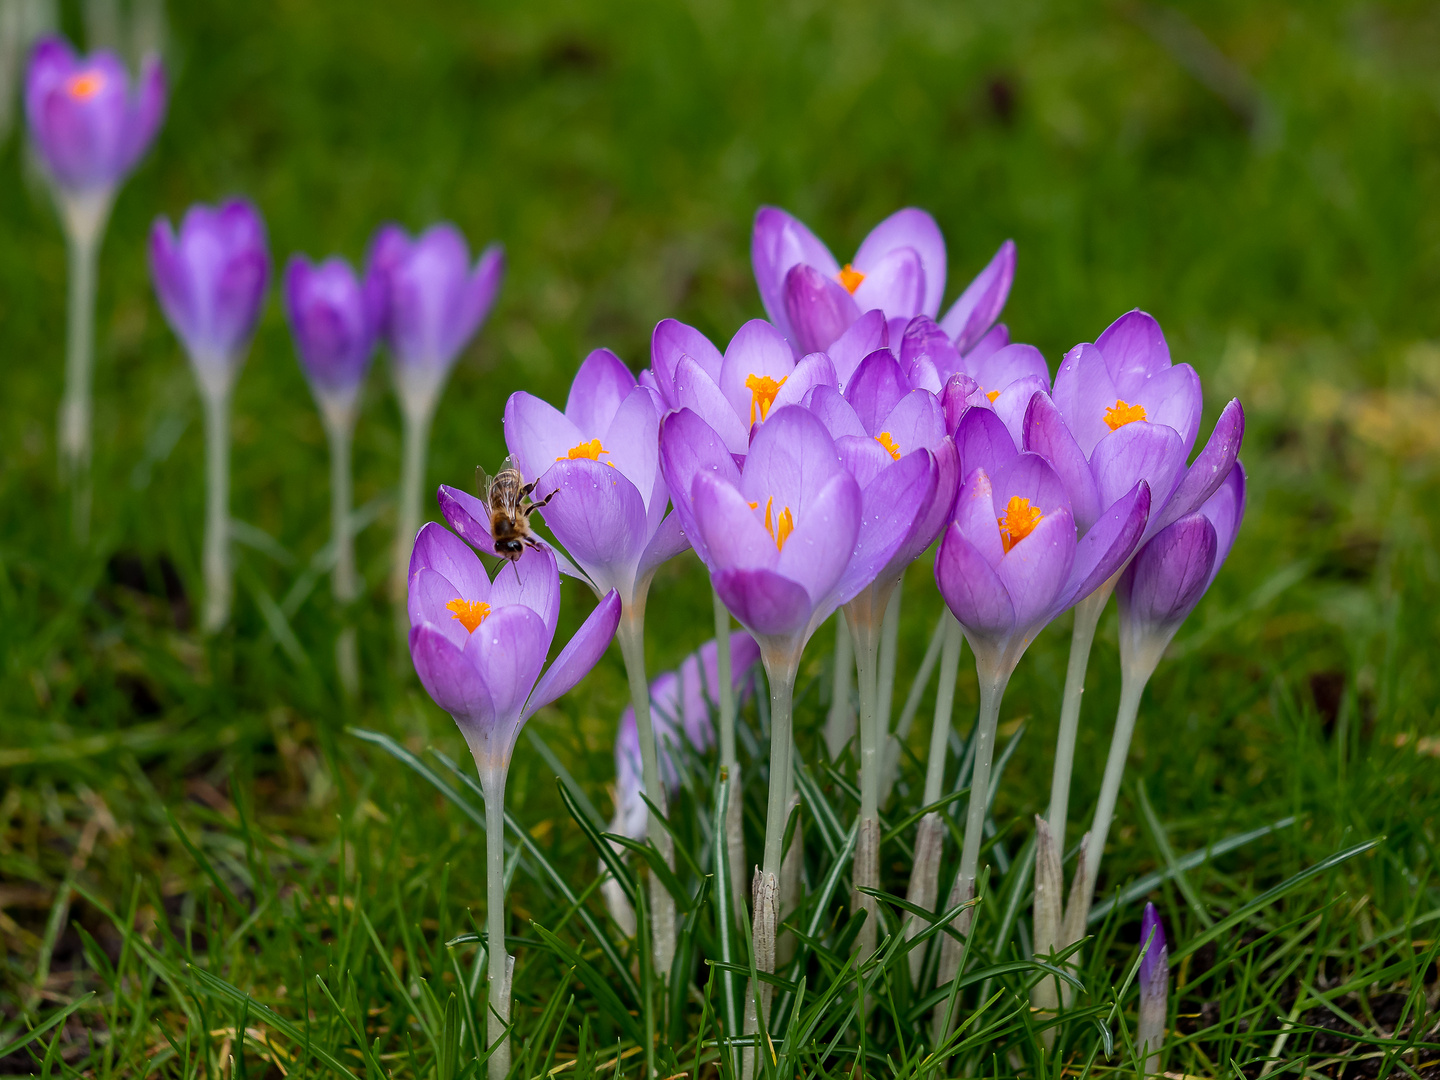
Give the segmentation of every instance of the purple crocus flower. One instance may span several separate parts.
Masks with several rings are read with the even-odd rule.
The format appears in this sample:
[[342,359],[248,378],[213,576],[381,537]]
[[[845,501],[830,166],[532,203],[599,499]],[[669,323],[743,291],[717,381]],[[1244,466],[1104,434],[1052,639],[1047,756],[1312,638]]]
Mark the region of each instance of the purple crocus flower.
[[232,199],[215,208],[197,204],[186,211],[178,236],[167,217],[159,217],[152,228],[148,247],[155,290],[169,324],[182,341],[202,387],[211,395],[227,393],[256,324],[265,296],[271,266],[264,223],[258,211],[248,200]]
[[1223,411],[1208,442],[1192,466],[1185,465],[1198,433],[1203,402],[1199,378],[1189,364],[1173,365],[1161,328],[1148,313],[1133,311],[1116,320],[1093,345],[1083,343],[1067,353],[1055,380],[1053,399],[1031,397],[1024,423],[1024,446],[1045,456],[1064,480],[1082,533],[1140,478],[1150,486],[1154,510],[1145,535],[1151,536],[1178,518],[1197,509],[1223,481],[1238,454],[1245,420],[1239,401],[1231,401]]
[[859,366],[842,395],[835,387],[818,386],[807,395],[805,404],[825,424],[847,469],[864,491],[879,480],[878,491],[890,487],[888,478],[906,456],[920,452],[933,460],[934,490],[921,497],[922,505],[905,540],[872,584],[874,614],[878,617],[907,566],[933,543],[950,519],[961,465],[953,440],[946,433],[944,411],[935,395],[926,390],[910,390],[898,361],[888,349],[872,352]]
[[720,436],[689,408],[667,416],[660,431],[663,469],[675,495],[677,512],[727,608],[759,641],[767,664],[797,662],[801,651],[818,624],[877,577],[909,536],[926,492],[933,492],[935,466],[929,453],[902,456],[898,472],[886,472],[863,489],[846,467],[837,446],[819,418],[801,406],[787,406],[771,413],[768,421],[756,434],[743,465],[738,467]]
[[1136,1044],[1144,1066],[1142,1076],[1158,1075],[1166,1022],[1169,975],[1168,950],[1164,930],[1154,904],[1147,901],[1142,917],[1140,943],[1144,953],[1140,962],[1138,983],[1139,995],[1139,1011]]
[[907,320],[918,314],[937,316],[944,291],[946,263],[944,238],[931,215],[914,207],[900,210],[877,225],[864,240],[851,261],[842,267],[823,243],[805,225],[784,210],[763,206],[757,213],[752,234],[752,267],[768,317],[801,354],[824,351],[865,312],[879,308],[887,320]]
[[1006,239],[988,264],[970,283],[940,321],[940,326],[950,337],[955,348],[963,355],[979,347],[990,334],[1005,305],[1014,280],[1016,265],[1016,249],[1013,241]]
[[527,549],[513,566],[504,566],[492,583],[478,557],[465,543],[437,523],[426,523],[417,536],[412,557],[408,602],[411,655],[421,682],[434,701],[453,717],[468,742],[482,778],[507,767],[521,727],[530,716],[574,687],[597,662],[613,638],[620,614],[619,596],[609,591],[548,669],[543,667],[557,627],[559,610],[559,581],[554,555],[543,549]]
[[372,361],[383,309],[383,300],[378,280],[371,276],[362,281],[347,261],[333,256],[317,266],[303,255],[293,255],[285,270],[283,284],[283,305],[302,368],[322,406],[347,411],[352,407]]
[[375,234],[367,259],[367,274],[377,278],[384,298],[380,331],[392,357],[397,388],[403,401],[414,397],[416,409],[431,403],[462,350],[479,329],[495,300],[504,270],[504,254],[500,244],[490,244],[471,267],[466,239],[452,224],[443,223],[432,226],[414,240],[399,225],[385,225]]
[[[564,413],[529,393],[513,393],[505,409],[506,442],[524,477],[535,480],[537,500],[556,492],[544,510],[546,524],[599,594],[616,588],[628,607],[642,602],[654,569],[688,546],[677,517],[665,514],[670,496],[659,466],[658,413],[651,395],[612,351],[598,348],[587,357],[573,381]],[[467,511],[468,501],[448,494],[441,498],[448,518],[463,535],[485,528],[486,516]]]
[[774,411],[802,400],[814,385],[837,385],[836,367],[824,353],[811,354],[798,361],[779,330],[763,320],[750,320],[737,331],[723,354],[700,332],[671,318],[658,323],[652,336],[652,371],[656,391],[666,410],[691,409],[721,436],[731,454],[745,456],[752,436]]
[[79,58],[65,40],[52,36],[41,39],[32,51],[25,82],[25,108],[31,135],[49,174],[61,190],[71,195],[110,193],[124,180],[153,140],[164,114],[167,95],[165,74],[158,57],[146,57],[133,92],[125,66],[114,53],[103,49]]
[[1042,457],[1032,453],[1017,453],[996,466],[993,477],[980,467],[970,474],[957,496],[954,520],[942,542],[935,566],[936,581],[944,598],[970,640],[979,660],[1009,674],[1040,628],[1115,572],[1130,554],[1144,527],[1150,501],[1148,487],[1140,480],[1083,539],[1078,539],[1068,495],[1058,475]]
[[[702,753],[715,743],[713,703],[717,701],[720,687],[717,663],[717,645],[713,639],[685,659],[677,670],[663,673],[650,683],[652,717],[658,742],[662,779],[671,794],[679,790],[683,743]],[[616,764],[616,815],[611,830],[638,840],[646,835],[648,811],[641,796],[644,790],[638,729],[633,706],[627,706],[621,718],[614,751]],[[750,671],[759,657],[759,646],[749,634],[741,630],[731,634],[731,681],[737,692],[737,704],[743,701],[751,688]]]

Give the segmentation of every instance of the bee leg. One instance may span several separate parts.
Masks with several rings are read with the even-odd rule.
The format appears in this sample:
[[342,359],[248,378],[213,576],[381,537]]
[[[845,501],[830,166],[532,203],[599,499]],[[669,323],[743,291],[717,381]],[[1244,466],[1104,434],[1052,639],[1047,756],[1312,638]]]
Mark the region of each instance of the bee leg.
[[558,488],[551,491],[545,498],[538,502],[532,503],[528,510],[530,511],[539,510],[548,504],[558,492]]

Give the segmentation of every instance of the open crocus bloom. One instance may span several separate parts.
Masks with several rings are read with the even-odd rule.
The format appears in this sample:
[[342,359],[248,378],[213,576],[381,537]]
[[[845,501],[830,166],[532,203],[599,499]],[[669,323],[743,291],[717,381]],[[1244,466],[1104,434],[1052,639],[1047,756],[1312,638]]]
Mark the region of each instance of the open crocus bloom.
[[1031,399],[1024,423],[1024,445],[1049,460],[1066,484],[1082,533],[1140,478],[1151,488],[1153,509],[1147,536],[1200,507],[1226,477],[1237,456],[1245,422],[1239,401],[1231,401],[1223,411],[1205,448],[1189,468],[1186,463],[1198,432],[1203,402],[1199,378],[1188,364],[1172,365],[1164,336],[1153,317],[1134,310],[1114,322],[1093,345],[1083,344],[1067,353],[1055,381],[1053,401],[1042,396]]
[[946,272],[945,243],[938,226],[929,214],[916,208],[901,209],[877,225],[862,242],[852,261],[841,266],[823,243],[805,225],[783,210],[763,206],[757,213],[752,234],[752,267],[767,315],[801,355],[825,350],[865,312],[879,308],[887,320],[905,320],[919,314],[937,316],[944,291]]
[[836,370],[826,354],[811,354],[798,361],[778,329],[763,320],[752,320],[741,326],[722,355],[702,333],[670,318],[658,324],[652,337],[652,374],[660,397],[668,410],[691,409],[722,437],[730,453],[743,457],[748,451],[752,434],[772,413],[788,404],[799,403],[813,386],[837,384]]
[[906,567],[932,544],[951,517],[960,464],[953,441],[946,434],[943,409],[935,396],[927,390],[910,390],[899,363],[888,350],[878,350],[863,360],[842,396],[834,387],[816,387],[807,398],[807,406],[826,425],[846,467],[864,491],[879,481],[878,491],[887,489],[905,457],[919,453],[932,459],[934,490],[921,495],[921,508],[905,541],[877,577],[878,584],[894,585]]
[[1236,462],[1221,484],[1196,513],[1184,515],[1158,532],[1142,546],[1117,584],[1122,662],[1146,673],[1152,671],[1179,628],[1217,576],[1232,546],[1244,516],[1246,501],[1246,477],[1242,464]]
[[922,508],[922,494],[933,487],[933,464],[928,454],[902,457],[903,468],[862,489],[844,465],[832,438],[818,418],[799,405],[777,410],[757,433],[741,469],[720,438],[696,413],[687,409],[667,416],[661,428],[661,460],[695,549],[709,569],[713,586],[732,613],[759,641],[766,652],[795,662],[817,625],[876,578],[905,540]]
[[[684,659],[678,670],[663,673],[650,683],[652,721],[655,729],[663,781],[672,794],[680,788],[683,742],[702,754],[714,744],[715,736],[712,710],[720,692],[716,643],[713,639]],[[613,830],[636,839],[643,839],[647,831],[648,811],[641,797],[644,787],[638,732],[633,706],[627,706],[621,720],[615,744],[616,778],[616,812]],[[759,657],[759,646],[749,634],[739,630],[731,635],[731,677],[738,707],[751,688],[750,672]]]
[[168,322],[181,339],[201,384],[211,395],[227,391],[255,327],[269,279],[270,263],[264,223],[253,204],[237,198],[214,208],[198,204],[187,209],[178,236],[167,218],[159,217],[152,228],[148,247],[155,289]]
[[982,467],[972,471],[957,496],[954,520],[942,541],[934,571],[941,592],[981,661],[1011,671],[1034,636],[1051,620],[1110,577],[1131,554],[1142,533],[1149,507],[1149,492],[1142,480],[1081,541],[1077,534],[1066,488],[1054,471],[1038,454],[1018,453],[996,465],[992,474]]
[[152,142],[165,112],[167,92],[163,68],[157,57],[146,57],[133,95],[125,66],[114,53],[104,49],[78,58],[68,44],[58,37],[45,37],[35,46],[25,77],[25,107],[30,130],[45,166],[61,189],[74,194],[110,191],[120,184]]
[[410,566],[408,609],[411,626],[409,644],[416,671],[428,694],[455,720],[467,740],[482,777],[507,767],[522,724],[533,714],[571,689],[593,667],[612,640],[620,614],[619,596],[608,593],[542,676],[544,663],[555,634],[559,610],[559,580],[554,558],[548,550],[527,550],[514,565],[503,564],[492,584],[477,556],[466,544],[438,524],[426,523],[417,536]]
[[659,467],[658,433],[659,415],[653,398],[612,351],[600,348],[587,357],[573,381],[564,413],[531,394],[517,391],[506,404],[505,419],[507,444],[525,479],[536,481],[536,500],[555,494],[544,510],[546,524],[599,594],[615,588],[627,604],[644,591],[655,568],[689,546],[675,515],[664,516],[670,497]]
[[381,334],[389,348],[401,397],[433,398],[462,350],[480,327],[496,298],[504,268],[503,248],[497,243],[486,248],[472,268],[466,239],[452,224],[443,223],[432,226],[414,240],[399,225],[384,225],[373,238],[367,261],[367,272],[377,278],[383,290],[384,304]]

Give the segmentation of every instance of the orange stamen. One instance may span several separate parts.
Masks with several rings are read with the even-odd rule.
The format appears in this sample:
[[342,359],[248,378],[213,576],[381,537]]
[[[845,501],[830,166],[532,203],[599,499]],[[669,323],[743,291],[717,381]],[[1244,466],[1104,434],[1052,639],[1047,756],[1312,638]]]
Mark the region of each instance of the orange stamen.
[[75,74],[65,82],[65,90],[71,97],[81,101],[86,101],[94,97],[103,89],[105,82],[104,76],[98,71],[91,70]]
[[877,442],[890,454],[893,459],[898,461],[902,455],[901,450],[895,442],[889,432],[882,432],[880,435],[875,437]]
[[1028,499],[1018,496],[1012,496],[1008,503],[1005,515],[997,519],[1003,550],[1008,554],[1015,545],[1032,533],[1043,519],[1040,509],[1031,505]]
[[846,263],[836,276],[837,280],[852,296],[867,276],[862,272],[855,270],[850,263]]
[[782,378],[778,381],[768,376],[752,374],[747,377],[744,385],[752,394],[750,417],[750,424],[753,428],[756,421],[756,413],[758,408],[760,420],[764,421],[786,379]]
[[[598,461],[602,454],[608,455],[609,451],[604,449],[599,438],[587,441],[570,448],[566,457],[556,457],[556,461],[587,459]],[[608,464],[614,467],[613,462],[605,462]]]
[[457,598],[446,604],[446,609],[453,612],[452,619],[460,621],[467,631],[472,633],[480,626],[490,613],[491,609],[488,603],[477,601],[468,601],[461,598]]
[[998,398],[1001,392],[997,390],[998,391],[991,391],[985,393],[989,401],[993,404]]
[[765,521],[765,528],[775,541],[779,551],[783,551],[784,544],[795,528],[792,510],[784,508],[772,524],[773,497],[769,497],[767,501]]
[[1104,418],[1106,423],[1112,431],[1133,422],[1148,420],[1145,408],[1140,405],[1131,405],[1118,398],[1114,406],[1106,408]]

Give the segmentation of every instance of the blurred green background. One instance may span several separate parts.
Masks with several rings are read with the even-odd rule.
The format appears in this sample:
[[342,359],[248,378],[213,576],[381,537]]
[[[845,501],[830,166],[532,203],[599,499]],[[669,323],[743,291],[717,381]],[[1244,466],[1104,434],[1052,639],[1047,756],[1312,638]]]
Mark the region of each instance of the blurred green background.
[[[978,2],[753,0],[371,3],[264,0],[170,5],[165,43],[174,96],[157,144],[119,197],[102,256],[99,308],[95,541],[73,549],[56,480],[55,420],[62,380],[65,252],[51,203],[14,136],[0,158],[0,573],[0,870],[11,1016],[67,866],[113,899],[139,870],[177,895],[198,875],[172,843],[160,806],[223,835],[236,776],[268,828],[328,844],[338,815],[386,814],[408,782],[341,733],[351,723],[460,751],[460,740],[396,657],[384,595],[400,437],[382,357],[371,377],[357,434],[357,499],[380,513],[358,540],[366,583],[363,701],[342,708],[329,663],[335,620],[325,584],[284,605],[329,530],[324,436],[273,297],[237,387],[233,514],[273,538],[241,547],[235,629],[208,643],[195,633],[203,498],[201,413],[188,370],[149,289],[143,242],[154,216],[242,192],[266,214],[277,266],[294,251],[359,259],[378,224],[454,220],[476,247],[502,240],[510,265],[495,313],[457,369],[436,421],[427,484],[473,485],[474,468],[503,458],[502,403],[519,388],[559,401],[585,352],[606,344],[639,370],[656,320],[676,315],[721,342],[761,308],[749,270],[749,227],[757,205],[775,203],[803,217],[843,260],[876,221],[904,204],[932,211],[949,243],[948,303],[1007,236],[1018,242],[1019,270],[1004,320],[1051,361],[1131,307],[1148,309],[1205,382],[1208,424],[1232,395],[1247,405],[1251,513],[1227,568],[1178,640],[1144,705],[1131,764],[1183,848],[1294,811],[1308,835],[1260,846],[1234,873],[1267,880],[1345,842],[1387,832],[1386,851],[1357,871],[1377,910],[1396,918],[1430,868],[1436,817],[1437,457],[1440,425],[1440,9],[1429,3]],[[1031,724],[996,804],[1000,819],[1043,807],[1069,627],[1065,619],[1033,647],[1006,701],[1004,720]],[[614,654],[580,690],[535,722],[602,807],[624,676]],[[665,569],[651,605],[650,665],[659,672],[710,635],[708,590],[693,558]],[[1118,686],[1112,612],[1092,661],[1072,820],[1089,817]],[[917,663],[940,604],[922,566],[908,580],[900,686]],[[521,743],[509,803],[525,822],[555,813],[551,775]],[[464,831],[447,809],[415,795],[431,822],[405,818],[414,851]],[[1117,881],[1153,864],[1122,804]],[[976,690],[963,675],[956,723],[968,725]],[[105,859],[73,855],[93,822]],[[590,599],[567,585],[566,619],[577,623]],[[64,28],[83,42],[85,12],[65,5]],[[826,663],[824,634],[810,651],[812,675]],[[464,886],[480,897],[478,857]]]

